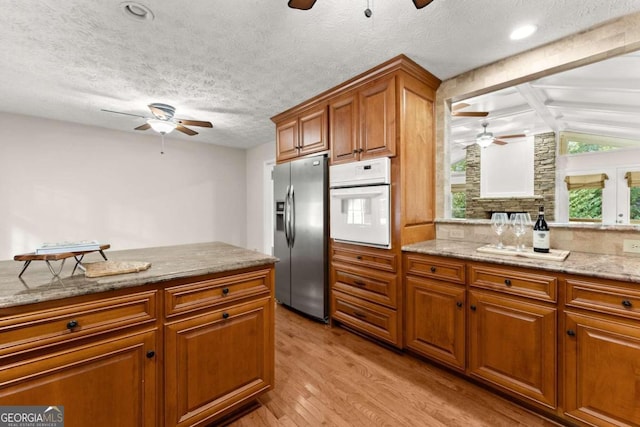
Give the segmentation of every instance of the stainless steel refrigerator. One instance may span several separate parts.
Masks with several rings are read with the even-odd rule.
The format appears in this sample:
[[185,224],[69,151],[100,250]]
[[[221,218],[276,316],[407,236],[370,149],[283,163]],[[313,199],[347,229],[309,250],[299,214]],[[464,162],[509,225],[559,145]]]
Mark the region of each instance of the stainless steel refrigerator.
[[296,160],[288,163],[276,165],[273,171],[275,207],[274,254],[280,260],[275,267],[276,280],[275,293],[277,301],[307,315],[326,322],[328,318],[328,267],[327,256],[328,229],[327,198],[328,184],[327,180],[328,170],[326,155]]

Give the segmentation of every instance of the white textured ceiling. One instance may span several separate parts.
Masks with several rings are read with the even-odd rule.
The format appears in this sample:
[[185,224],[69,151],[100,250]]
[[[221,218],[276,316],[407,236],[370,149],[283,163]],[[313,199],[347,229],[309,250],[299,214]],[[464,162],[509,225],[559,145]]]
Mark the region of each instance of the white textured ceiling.
[[[154,12],[154,21],[137,22],[123,14],[120,0],[43,0],[37,1],[3,0],[0,16],[0,111],[37,116],[133,132],[133,128],[143,123],[142,118],[106,113],[102,108],[147,116],[147,104],[158,101],[176,106],[176,117],[214,122],[213,129],[195,128],[200,134],[191,138],[174,131],[170,137],[245,148],[274,140],[275,131],[269,118],[402,52],[443,80],[469,70],[640,10],[640,0],[434,0],[431,5],[418,11],[410,0],[368,0],[374,14],[369,20],[363,15],[367,0],[318,0],[310,11],[288,9],[286,0],[201,0],[179,1],[139,0]],[[526,23],[536,24],[540,30],[526,41],[511,42],[508,36],[513,27]]]

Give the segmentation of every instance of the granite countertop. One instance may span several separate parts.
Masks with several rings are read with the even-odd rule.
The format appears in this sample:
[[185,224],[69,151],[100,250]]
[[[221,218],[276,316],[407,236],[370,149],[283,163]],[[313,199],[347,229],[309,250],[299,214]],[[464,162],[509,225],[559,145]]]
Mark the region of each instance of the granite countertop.
[[[79,269],[71,276],[75,262],[73,258],[68,259],[58,279],[53,277],[44,261],[33,261],[22,276],[17,278],[24,263],[15,261],[0,261],[0,309],[8,307],[106,291],[167,281],[172,279],[196,276],[270,264],[277,262],[275,257],[221,242],[202,243],[117,251],[106,250],[105,254],[110,261],[138,261],[151,263],[151,268],[145,271],[94,278],[86,278]],[[96,251],[85,255],[84,262],[95,262],[104,260]],[[54,269],[59,268],[60,260],[52,262]]]
[[551,261],[527,258],[520,256],[499,255],[477,252],[477,248],[486,245],[482,243],[439,239],[402,246],[402,251],[420,253],[430,255],[445,256],[474,261],[490,262],[510,266],[534,268],[549,271],[582,275],[598,278],[626,281],[640,283],[640,257],[630,256],[605,255],[583,252],[571,252],[564,261]]

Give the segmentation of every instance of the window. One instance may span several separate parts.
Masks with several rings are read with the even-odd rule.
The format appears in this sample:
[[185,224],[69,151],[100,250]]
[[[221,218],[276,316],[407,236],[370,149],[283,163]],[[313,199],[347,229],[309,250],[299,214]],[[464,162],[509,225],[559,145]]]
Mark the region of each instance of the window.
[[564,177],[569,193],[569,221],[594,222],[602,222],[602,205],[603,203],[602,190],[605,186],[605,181],[609,177],[605,174],[592,174],[588,175],[577,175]]
[[640,224],[640,170],[635,172],[626,172],[625,177],[629,190],[629,222],[633,224]]
[[633,147],[637,146],[637,141],[620,138],[589,134],[585,134],[565,131],[560,133],[560,155],[610,151],[628,147]]
[[452,203],[451,210],[452,218],[466,218],[466,184],[451,184],[451,199]]

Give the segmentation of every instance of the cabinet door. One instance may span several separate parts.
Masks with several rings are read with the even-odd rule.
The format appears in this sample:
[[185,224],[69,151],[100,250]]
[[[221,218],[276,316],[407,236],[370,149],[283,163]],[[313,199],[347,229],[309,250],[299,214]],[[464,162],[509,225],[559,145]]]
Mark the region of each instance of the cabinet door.
[[396,152],[396,100],[395,77],[374,81],[368,86],[363,88],[359,93],[360,140],[361,159],[386,156],[395,156]]
[[60,351],[40,352],[38,356],[29,356],[16,362],[3,365],[0,369],[0,405],[64,406],[65,427],[111,427],[115,426],[132,427],[157,427],[157,356],[149,351],[156,351],[156,331],[142,333],[70,348]]
[[261,392],[270,389],[273,383],[273,353],[268,350],[273,348],[272,298],[263,298],[258,300],[207,313],[170,323],[165,326],[165,427],[178,426],[205,425],[241,406]]
[[469,291],[469,374],[499,386],[518,395],[532,400],[552,409],[556,407],[556,340],[557,310],[553,307],[518,299],[480,291]]
[[299,154],[304,155],[326,150],[328,150],[327,125],[327,113],[326,106],[323,107],[315,111],[310,112],[300,117],[299,121],[300,135]]
[[357,160],[358,156],[358,116],[357,112],[358,108],[357,101],[357,97],[353,94],[348,94],[331,103],[329,107],[331,154],[331,164],[343,163]]
[[276,126],[276,153],[277,161],[280,161],[294,158],[298,156],[298,123],[297,119],[292,119],[292,120],[280,123]]
[[406,283],[406,320],[406,346],[425,356],[438,360],[464,372],[465,361],[465,286],[421,278],[407,276]]
[[640,426],[640,328],[634,323],[572,313],[565,313],[564,351],[565,361],[564,389],[565,393],[565,415],[592,425]]

